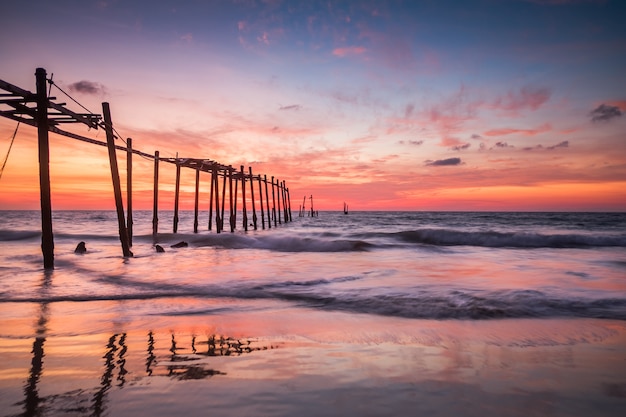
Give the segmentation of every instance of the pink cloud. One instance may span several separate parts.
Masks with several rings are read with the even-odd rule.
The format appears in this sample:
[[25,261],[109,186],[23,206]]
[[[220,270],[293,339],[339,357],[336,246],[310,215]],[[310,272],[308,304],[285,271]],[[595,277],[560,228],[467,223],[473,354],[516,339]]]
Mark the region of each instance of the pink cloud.
[[513,134],[521,134],[527,136],[532,136],[552,130],[551,125],[546,123],[536,128],[532,129],[523,129],[509,128],[493,129],[483,133],[486,136],[501,136]]
[[364,54],[367,50],[365,47],[359,46],[351,46],[347,47],[343,47],[335,48],[332,53],[334,55],[342,58],[348,56],[360,55]]
[[526,109],[536,110],[549,100],[551,92],[548,88],[542,87],[525,86],[518,91],[509,91],[506,95],[498,97],[491,103],[490,107],[498,110],[502,110],[510,112],[515,112]]

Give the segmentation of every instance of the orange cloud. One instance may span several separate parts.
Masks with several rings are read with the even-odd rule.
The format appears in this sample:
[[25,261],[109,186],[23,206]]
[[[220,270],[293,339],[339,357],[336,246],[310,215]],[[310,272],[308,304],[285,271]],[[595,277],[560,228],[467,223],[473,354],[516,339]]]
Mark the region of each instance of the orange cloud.
[[343,57],[355,55],[359,55],[363,54],[367,51],[365,47],[359,46],[352,46],[348,47],[341,47],[333,49],[332,54],[339,57]]
[[486,136],[501,136],[513,134],[519,134],[527,136],[532,136],[552,130],[551,124],[545,124],[533,129],[523,129],[509,128],[493,129],[482,133]]

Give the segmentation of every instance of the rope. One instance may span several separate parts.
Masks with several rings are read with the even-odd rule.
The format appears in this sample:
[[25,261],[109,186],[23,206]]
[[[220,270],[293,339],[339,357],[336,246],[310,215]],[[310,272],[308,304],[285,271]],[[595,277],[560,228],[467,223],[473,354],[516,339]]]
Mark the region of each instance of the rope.
[[0,170],[0,180],[1,178],[4,170],[13,144],[20,124],[19,120],[13,134],[10,145],[9,147],[5,158],[1,169]]
[[52,79],[49,79],[48,82],[52,85],[53,85],[60,91],[70,99],[86,111],[93,115],[95,114],[90,110],[84,106],[71,96],[62,89],[55,83],[54,83]]

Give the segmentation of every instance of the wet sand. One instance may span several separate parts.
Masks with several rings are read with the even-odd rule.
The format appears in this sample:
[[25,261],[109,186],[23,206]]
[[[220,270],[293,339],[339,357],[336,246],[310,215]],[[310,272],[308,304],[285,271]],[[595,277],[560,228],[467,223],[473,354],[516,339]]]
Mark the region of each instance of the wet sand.
[[[621,416],[626,404],[626,322],[596,319],[420,320],[283,308],[231,313],[216,310],[210,314],[124,319],[124,311],[134,309],[132,301],[82,303],[19,304],[7,303],[0,305],[3,327],[0,333],[0,406],[3,416],[32,415],[191,416],[204,415],[315,416],[394,416],[398,415],[465,416]],[[116,311],[115,317],[101,315],[100,311]]]

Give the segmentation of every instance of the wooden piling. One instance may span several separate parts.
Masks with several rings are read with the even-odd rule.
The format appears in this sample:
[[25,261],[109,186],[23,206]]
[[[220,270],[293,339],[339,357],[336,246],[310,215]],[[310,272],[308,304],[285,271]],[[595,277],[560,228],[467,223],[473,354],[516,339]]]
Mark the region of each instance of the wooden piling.
[[215,181],[214,177],[216,176],[216,168],[214,164],[211,170],[211,179],[210,183],[211,183],[209,198],[209,209],[208,230],[210,231],[212,230],[212,226],[213,206],[213,197],[215,185]]
[[133,255],[129,248],[128,235],[126,227],[122,198],[120,179],[116,155],[116,151],[114,139],[113,128],[110,111],[109,104],[110,103],[104,102],[102,104],[105,126],[111,173],[114,191],[119,230],[119,234],[124,258],[125,257],[132,257]]
[[249,167],[250,187],[252,204],[253,218],[253,224],[254,230],[257,230],[257,218],[255,205],[254,186],[253,180],[252,169],[253,168]]
[[226,188],[227,176],[226,171],[224,171],[223,178],[222,196],[221,217],[221,224],[220,226],[221,230],[224,230],[224,226],[225,208]]
[[265,174],[264,177],[265,191],[267,207],[268,227],[270,230],[271,228],[271,219],[270,210],[269,197],[267,181],[267,177]]
[[154,156],[154,174],[153,197],[153,218],[152,222],[153,226],[153,238],[157,236],[158,230],[158,192],[159,170],[159,152],[157,149]]
[[280,182],[277,178],[276,181],[277,193],[277,211],[278,223],[282,225],[281,216],[281,197],[282,191],[280,186]]
[[229,217],[230,223],[231,233],[234,232],[235,227],[234,223],[233,210],[234,203],[233,198],[233,186],[232,169],[229,169],[228,173],[229,179],[229,194],[230,204]]
[[284,220],[286,224],[289,220],[287,205],[287,200],[286,183],[284,179],[282,182],[282,194],[283,202]]
[[132,247],[133,229],[132,202],[132,154],[133,156],[132,147],[132,138],[127,138],[127,220],[126,224],[127,226],[128,242],[130,247]]
[[263,193],[261,176],[259,174],[258,179],[259,194],[260,208],[262,223],[262,229],[265,230],[265,218],[263,202]]
[[195,187],[195,192],[194,213],[194,233],[198,233],[198,221],[199,199],[199,188],[200,170],[196,168]]
[[289,221],[292,222],[292,214],[290,197],[290,193],[288,188],[286,188],[287,197],[288,207],[289,217]]
[[246,183],[245,178],[244,167],[242,164],[240,167],[241,180],[242,184],[242,212],[244,231],[248,232],[248,220],[247,216],[246,199],[246,191],[245,193],[246,188],[245,183]]
[[179,162],[177,158],[176,163],[176,168],[175,191],[174,213],[173,224],[173,233],[177,233],[179,218],[178,214],[179,210],[179,203],[180,181],[180,177],[181,167]]
[[236,228],[237,206],[237,202],[238,188],[239,180],[238,178],[236,169],[232,168],[233,173],[233,177],[235,186],[234,197],[233,195],[234,206],[232,212],[232,228],[231,232],[235,230]]
[[215,164],[213,167],[213,178],[215,182],[214,191],[215,204],[216,232],[221,233],[222,228],[220,211],[219,198],[219,182],[217,166]]
[[41,216],[42,230],[42,245],[41,245],[45,269],[50,269],[54,268],[54,244],[52,224],[51,194],[50,187],[49,153],[48,112],[48,98],[46,88],[46,70],[42,68],[37,68],[35,73],[36,79],[37,105],[36,120],[38,132],[38,146],[40,191]]
[[276,200],[274,184],[274,178],[272,175],[271,179],[272,189],[272,199],[273,203],[272,208],[272,213],[275,227],[277,227],[276,210]]

